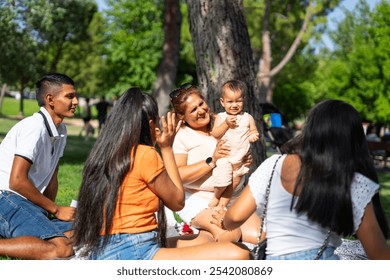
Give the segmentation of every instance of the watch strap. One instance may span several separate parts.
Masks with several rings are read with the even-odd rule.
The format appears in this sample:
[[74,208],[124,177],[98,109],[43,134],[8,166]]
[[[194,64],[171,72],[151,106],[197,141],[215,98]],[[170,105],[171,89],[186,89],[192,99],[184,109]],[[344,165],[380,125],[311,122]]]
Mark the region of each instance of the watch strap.
[[206,160],[206,164],[208,164],[211,168],[215,168],[217,166],[213,163],[212,158],[213,157],[208,157]]

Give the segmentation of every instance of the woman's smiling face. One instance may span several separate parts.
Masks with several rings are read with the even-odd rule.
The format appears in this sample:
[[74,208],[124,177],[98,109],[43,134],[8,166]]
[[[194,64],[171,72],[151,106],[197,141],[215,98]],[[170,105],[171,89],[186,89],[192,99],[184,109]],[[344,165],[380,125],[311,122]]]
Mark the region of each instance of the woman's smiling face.
[[206,102],[197,94],[190,94],[185,102],[185,110],[184,114],[183,119],[189,126],[195,130],[203,130],[207,129],[207,125],[210,123],[210,119],[209,108]]

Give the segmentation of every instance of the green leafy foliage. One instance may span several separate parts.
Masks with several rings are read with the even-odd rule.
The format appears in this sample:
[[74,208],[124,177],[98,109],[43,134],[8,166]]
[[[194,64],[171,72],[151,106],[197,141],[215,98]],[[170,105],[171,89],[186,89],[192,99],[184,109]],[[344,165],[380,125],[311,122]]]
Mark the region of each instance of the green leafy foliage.
[[318,99],[327,98],[340,98],[352,104],[359,112],[363,118],[373,122],[385,124],[390,122],[390,47],[390,3],[387,1],[381,1],[372,12],[364,1],[360,1],[355,11],[345,11],[346,15],[345,19],[339,23],[337,31],[330,33],[335,43],[335,51],[331,53],[325,53],[316,72],[314,81],[317,92]]
[[183,3],[181,6],[182,17],[181,36],[181,43],[180,41],[181,46],[180,53],[179,65],[176,82],[178,86],[188,82],[195,84],[197,83],[197,79],[195,57],[190,30],[189,31],[188,12],[187,5]]
[[281,73],[275,77],[275,81],[276,85],[273,92],[273,102],[284,114],[289,122],[292,124],[295,120],[304,118],[307,111],[313,106],[316,89],[315,89],[310,81],[313,77],[318,61],[311,53],[306,53],[303,55],[298,55],[292,59],[292,61],[286,65]]
[[[319,40],[326,26],[327,21],[325,17],[342,1],[338,0],[325,0],[321,1],[313,1],[310,8],[311,14],[311,19],[305,33],[302,37],[299,46],[290,60],[277,75],[272,77],[272,83],[271,87],[273,92],[272,102],[282,111],[291,122],[303,116],[306,112],[315,102],[315,97],[313,85],[310,81],[312,78],[318,63],[314,53],[313,46],[309,44],[310,40],[314,42]],[[308,1],[282,0],[270,1],[270,7],[268,27],[267,31],[271,40],[271,51],[272,55],[271,64],[272,68],[279,64],[285,56],[302,26]],[[244,0],[244,8],[255,64],[259,63],[263,49],[262,42],[263,22],[265,1],[261,0]]]
[[118,1],[108,1],[109,9],[107,12],[108,26],[107,35],[109,38],[109,43],[107,47],[107,60],[108,68],[106,80],[110,87],[109,94],[119,96],[128,86],[138,86],[145,90],[151,89],[156,76],[156,72],[161,56],[163,37],[163,28],[162,19],[163,3],[160,1],[137,1],[122,0]]
[[[91,36],[88,32],[88,28],[93,17],[97,10],[95,0],[23,0],[19,1],[3,0],[0,6],[0,16],[2,23],[0,27],[0,50],[0,74],[1,82],[19,90],[23,91],[26,86],[31,87],[38,78],[48,72],[63,72],[72,76],[71,65],[79,65],[76,61],[85,61],[86,53],[90,54],[95,52],[78,51],[83,48],[77,45],[92,44]],[[66,62],[59,67],[59,63],[67,52]]]
[[85,97],[102,96],[107,89],[105,77],[106,65],[105,47],[107,43],[105,35],[105,21],[102,14],[98,12],[95,12],[91,22],[86,31],[89,39],[80,41],[76,44],[67,41],[64,45],[63,55],[59,61],[57,69],[61,72],[65,72],[74,79],[77,89],[78,94]]

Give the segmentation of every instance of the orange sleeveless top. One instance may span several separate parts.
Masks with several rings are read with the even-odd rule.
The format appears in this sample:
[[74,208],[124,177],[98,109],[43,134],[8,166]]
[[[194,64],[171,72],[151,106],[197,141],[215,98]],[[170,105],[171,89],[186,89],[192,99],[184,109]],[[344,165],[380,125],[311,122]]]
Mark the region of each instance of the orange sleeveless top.
[[114,215],[112,228],[108,234],[125,233],[139,233],[153,230],[157,228],[157,222],[155,212],[158,211],[159,202],[159,198],[149,189],[148,184],[158,176],[164,169],[162,158],[152,146],[138,145],[132,170],[125,177],[121,187],[121,192],[118,196],[117,206]]

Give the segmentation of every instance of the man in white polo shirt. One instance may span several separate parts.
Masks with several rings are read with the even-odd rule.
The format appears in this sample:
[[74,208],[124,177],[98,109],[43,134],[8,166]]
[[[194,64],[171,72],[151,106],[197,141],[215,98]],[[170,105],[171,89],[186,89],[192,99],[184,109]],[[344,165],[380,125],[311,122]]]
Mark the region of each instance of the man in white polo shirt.
[[56,205],[55,200],[58,188],[58,163],[63,154],[66,142],[67,133],[63,118],[68,117],[73,117],[78,103],[73,80],[68,76],[56,73],[52,73],[45,76],[36,83],[36,97],[40,108],[39,112],[18,122],[8,133],[0,145],[0,256],[6,256],[24,259],[53,259],[70,257],[73,253],[73,247],[70,240],[75,212],[75,208]]

